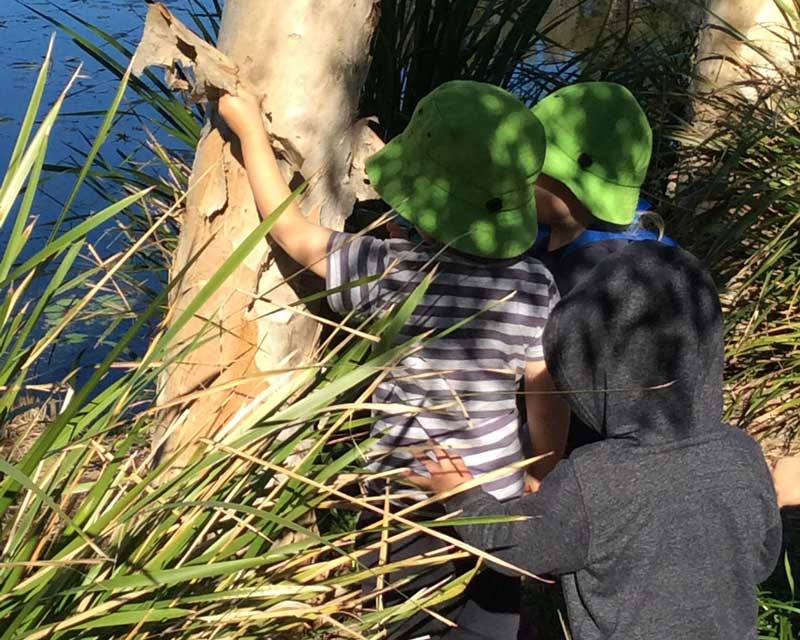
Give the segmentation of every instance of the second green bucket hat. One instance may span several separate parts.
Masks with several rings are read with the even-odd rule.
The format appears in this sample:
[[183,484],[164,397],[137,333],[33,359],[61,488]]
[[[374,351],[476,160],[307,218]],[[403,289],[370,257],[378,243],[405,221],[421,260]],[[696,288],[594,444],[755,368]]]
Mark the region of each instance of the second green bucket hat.
[[586,82],[567,86],[550,94],[534,106],[532,111],[546,128],[547,152],[542,172],[566,185],[596,218],[610,223],[627,225],[633,221],[640,190],[646,176],[652,151],[652,132],[647,117],[631,92],[622,85],[606,82]]
[[537,232],[534,184],[541,170],[545,154],[545,137],[543,127],[519,99],[497,86],[471,81],[452,81],[442,85],[420,101],[406,129],[366,162],[366,171],[375,189],[398,214],[437,240],[465,253],[489,258],[507,258],[519,255],[533,245]]

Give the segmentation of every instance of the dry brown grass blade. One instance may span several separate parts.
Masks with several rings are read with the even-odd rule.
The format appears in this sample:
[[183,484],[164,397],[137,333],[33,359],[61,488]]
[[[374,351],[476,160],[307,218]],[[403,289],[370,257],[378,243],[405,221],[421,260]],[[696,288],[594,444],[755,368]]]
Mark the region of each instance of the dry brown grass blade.
[[[380,338],[360,330],[315,314],[297,305],[288,305],[269,299],[265,295],[255,294],[241,289],[237,289],[238,292],[255,300],[260,300],[278,308],[279,310],[297,314],[314,320],[321,324],[332,327],[347,333],[350,333],[359,338],[365,339],[376,344],[380,342]],[[276,313],[271,311],[255,317],[259,319],[268,317],[270,313]]]
[[[328,487],[286,468],[273,464],[268,461],[253,455],[226,445],[206,440],[206,444],[235,456],[244,458],[252,463],[306,484],[325,494],[333,495],[346,500],[357,506],[383,516],[384,511],[371,504],[337,490]],[[390,515],[392,520],[462,549],[478,557],[520,574],[539,581],[550,583],[552,581],[544,579],[522,568],[494,556],[489,553],[467,544],[458,539],[410,520],[402,515],[416,510],[420,507],[416,506],[405,510],[400,513]],[[512,465],[502,471],[506,472]],[[489,476],[494,474],[485,474]]]

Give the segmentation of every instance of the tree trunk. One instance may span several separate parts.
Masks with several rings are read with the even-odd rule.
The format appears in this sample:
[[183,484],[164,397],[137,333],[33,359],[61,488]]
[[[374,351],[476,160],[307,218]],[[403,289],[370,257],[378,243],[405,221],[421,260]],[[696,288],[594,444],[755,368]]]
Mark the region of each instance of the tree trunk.
[[[698,35],[696,60],[693,72],[692,115],[687,133],[697,141],[718,138],[727,129],[730,113],[737,101],[755,102],[761,96],[767,96],[782,84],[784,75],[794,73],[793,52],[797,42],[787,19],[796,19],[784,14],[779,5],[780,0],[708,0],[706,14]],[[711,179],[706,173],[714,169],[716,160],[697,153],[696,149],[688,147],[669,190],[680,192],[679,207],[698,215],[716,205],[713,193],[724,184],[718,177]],[[763,106],[773,108],[769,97]],[[682,182],[687,186],[682,188],[675,180]]]
[[[281,162],[286,179],[301,176],[310,182],[301,204],[306,215],[318,216],[323,224],[339,230],[365,186],[359,164],[374,139],[364,122],[356,121],[359,100],[368,67],[370,42],[378,20],[378,0],[225,0],[218,47],[238,65],[239,75],[264,96],[272,135],[291,151]],[[178,467],[194,453],[196,440],[228,429],[251,407],[285,384],[292,373],[270,374],[307,364],[318,338],[318,323],[312,318],[286,309],[298,300],[298,291],[322,285],[310,275],[294,279],[292,288],[282,282],[298,267],[266,241],[248,257],[178,335],[177,342],[185,346],[200,337],[200,344],[167,371],[160,387],[159,402],[168,407],[158,441],[164,453],[175,453]],[[260,221],[237,149],[230,145],[212,117],[197,149],[172,275],[176,277],[200,251],[202,256],[187,268],[170,302],[170,316],[176,317]]]
[[696,74],[700,81],[698,88],[710,90],[729,87],[736,83],[755,82],[751,85],[741,84],[738,89],[749,99],[754,99],[758,93],[758,84],[778,79],[782,73],[793,68],[793,36],[778,0],[710,0],[705,24],[699,36]]
[[[623,34],[632,46],[649,44],[663,35],[688,30],[696,30],[702,19],[702,5],[682,0],[591,0],[553,0],[540,24],[550,40],[565,52],[560,56],[557,51],[550,51],[558,59],[593,49],[593,55],[598,56],[597,45],[612,34]],[[606,53],[612,66],[617,62],[615,57],[619,53],[613,45]]]

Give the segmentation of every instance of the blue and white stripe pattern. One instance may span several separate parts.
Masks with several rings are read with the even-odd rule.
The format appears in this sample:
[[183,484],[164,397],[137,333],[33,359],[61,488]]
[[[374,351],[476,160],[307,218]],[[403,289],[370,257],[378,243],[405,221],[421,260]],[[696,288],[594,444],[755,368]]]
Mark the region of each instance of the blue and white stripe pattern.
[[[417,466],[408,448],[434,441],[459,453],[474,474],[490,472],[522,459],[516,393],[527,362],[543,359],[541,339],[547,317],[559,298],[552,276],[539,261],[527,256],[502,261],[481,259],[451,251],[429,243],[416,244],[401,240],[383,240],[337,232],[332,236],[328,261],[327,289],[335,289],[353,282],[384,274],[379,278],[330,295],[328,299],[332,309],[343,314],[352,310],[364,314],[384,310],[407,297],[435,265],[437,274],[397,339],[402,342],[431,329],[442,330],[489,307],[480,315],[446,336],[432,340],[402,360],[376,389],[373,400],[378,403],[402,403],[418,410],[381,415],[373,427],[373,435],[381,438],[371,453],[370,471],[380,471]],[[484,489],[500,500],[520,496],[523,488],[522,471],[513,471],[484,485]]]

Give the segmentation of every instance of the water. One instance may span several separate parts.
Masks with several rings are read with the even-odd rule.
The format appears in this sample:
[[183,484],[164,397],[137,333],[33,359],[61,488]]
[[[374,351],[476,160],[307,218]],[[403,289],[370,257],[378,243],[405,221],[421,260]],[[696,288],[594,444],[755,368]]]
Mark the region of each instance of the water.
[[[0,83],[5,98],[0,102],[0,170],[4,170],[9,158],[51,35],[55,34],[53,60],[40,115],[40,119],[66,85],[79,65],[83,65],[79,76],[65,103],[52,135],[47,157],[47,164],[72,164],[80,157],[79,150],[89,149],[103,116],[86,112],[104,111],[111,103],[118,88],[118,78],[84,51],[63,31],[35,13],[33,9],[70,26],[83,35],[90,35],[86,28],[67,13],[71,13],[100,28],[133,48],[141,36],[147,5],[143,0],[28,0],[25,5],[13,0],[0,0]],[[106,327],[85,325],[77,328],[71,341],[62,340],[58,350],[43,361],[37,382],[62,379],[67,371],[80,368],[79,382],[104,355],[108,349],[97,339]],[[74,178],[68,174],[50,173],[45,177],[42,191],[36,200],[32,212],[37,222],[29,253],[41,247],[73,186]],[[142,153],[146,135],[140,122],[132,117],[121,117],[101,151],[103,156],[111,160]],[[90,188],[83,188],[73,206],[70,224],[107,206],[107,202]],[[122,247],[117,223],[113,221],[89,239],[100,256],[110,255]],[[129,90],[119,109],[123,112],[134,104],[135,95]],[[127,356],[134,358],[144,349],[147,340],[144,336]],[[0,245],[6,244],[9,223],[0,232]],[[95,36],[90,39],[97,44],[101,41]],[[186,5],[176,2],[179,9]]]
[[[64,33],[28,8],[32,8],[75,27],[81,27],[63,11],[72,12],[132,45],[139,39],[147,4],[120,0],[60,0],[54,2],[31,0],[25,6],[13,0],[0,0],[0,54],[4,63],[0,66],[0,85],[3,89],[4,99],[0,104],[0,166],[5,167],[15,141],[19,123],[24,115],[33,86],[52,33],[56,35],[52,66],[43,104],[49,106],[63,89],[78,66],[83,63],[81,74],[64,106],[65,116],[58,120],[51,142],[47,162],[53,164],[63,163],[76,155],[72,148],[87,149],[86,136],[93,137],[102,119],[98,116],[79,115],[83,112],[105,109],[111,102],[118,86],[117,78],[83,51]],[[51,175],[47,178],[46,193],[49,204],[41,200],[37,212],[43,228],[58,212],[57,204],[65,199],[72,185],[71,177]],[[118,151],[129,153],[143,137],[139,126],[131,119],[122,119],[103,151],[110,158]],[[76,210],[82,212],[95,210],[103,205],[98,198],[86,191],[77,203]]]

